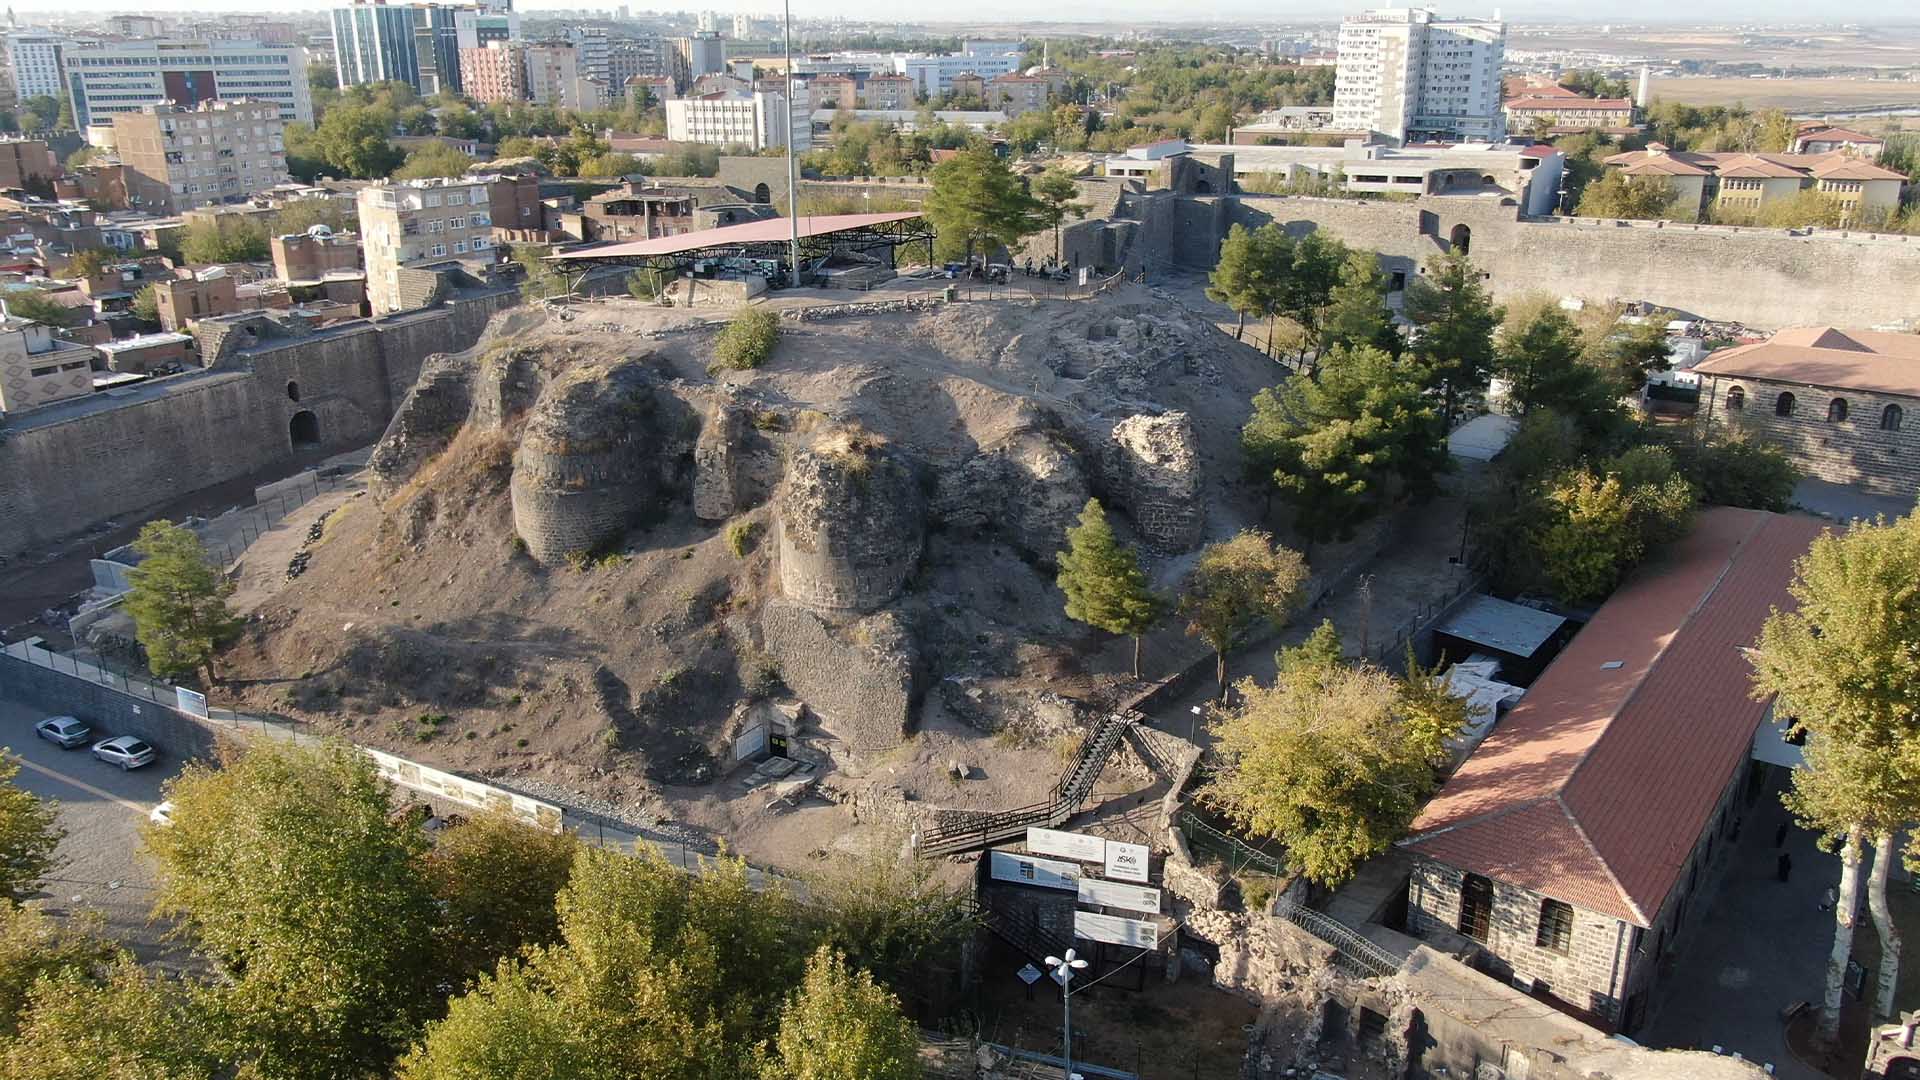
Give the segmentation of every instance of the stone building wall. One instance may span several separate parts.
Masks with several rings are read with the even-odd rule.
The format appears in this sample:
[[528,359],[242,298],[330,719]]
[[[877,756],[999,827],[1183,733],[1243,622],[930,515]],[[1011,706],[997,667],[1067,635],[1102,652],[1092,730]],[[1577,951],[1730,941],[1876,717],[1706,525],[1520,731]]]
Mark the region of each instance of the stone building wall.
[[659,456],[666,441],[661,427],[672,423],[639,361],[622,361],[609,366],[584,364],[572,369],[551,385],[533,410],[515,455],[510,490],[515,530],[533,557],[543,562],[592,553],[622,538],[652,506],[659,494]]
[[[1731,376],[1705,376],[1700,412],[1714,425],[1741,430],[1780,446],[1803,473],[1838,484],[1856,484],[1870,491],[1912,499],[1920,490],[1920,398]],[[1792,393],[1795,405],[1790,416],[1779,416],[1775,408],[1782,393]],[[1830,404],[1837,399],[1846,402],[1845,420],[1829,420]],[[1889,406],[1901,410],[1897,429],[1883,426]],[[1737,387],[1745,403],[1736,408],[1729,397]]]
[[779,665],[782,679],[819,718],[824,729],[857,750],[884,750],[900,744],[909,732],[913,708],[921,692],[919,661],[911,636],[891,612],[882,612],[837,631],[806,607],[790,601],[772,600],[763,605],[760,627],[765,648]]
[[782,593],[788,598],[824,611],[870,611],[894,599],[918,563],[923,543],[924,513],[918,483],[905,459],[890,448],[862,445],[843,436],[832,436],[820,446],[792,453],[778,499],[776,556]]
[[1199,542],[1205,523],[1205,506],[1199,495],[1203,477],[1198,460],[1198,448],[1189,416],[1182,411],[1155,416],[1135,415],[1115,424],[1105,449],[1105,480],[1146,544],[1158,551],[1172,554],[1189,550]]

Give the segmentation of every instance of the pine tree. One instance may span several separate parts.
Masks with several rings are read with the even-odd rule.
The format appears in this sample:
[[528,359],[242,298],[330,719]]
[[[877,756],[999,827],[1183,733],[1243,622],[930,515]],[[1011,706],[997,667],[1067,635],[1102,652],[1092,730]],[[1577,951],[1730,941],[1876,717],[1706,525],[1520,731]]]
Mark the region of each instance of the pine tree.
[[1066,595],[1065,612],[1069,617],[1108,632],[1133,637],[1133,677],[1141,678],[1141,637],[1159,618],[1163,604],[1149,589],[1135,552],[1118,541],[1097,498],[1088,500],[1077,525],[1067,529],[1068,549],[1059,553],[1057,584]]
[[1325,348],[1371,345],[1397,355],[1405,345],[1395,328],[1385,300],[1386,282],[1375,253],[1357,250],[1350,254],[1340,269],[1339,280],[1332,290],[1323,320],[1322,338]]
[[1220,249],[1215,268],[1210,275],[1206,296],[1233,309],[1238,316],[1235,339],[1242,339],[1247,314],[1263,311],[1259,283],[1262,275],[1257,264],[1254,234],[1243,225],[1235,224],[1230,227],[1229,232]]
[[1407,292],[1407,317],[1421,329],[1415,348],[1430,388],[1442,391],[1444,404],[1442,418],[1450,431],[1456,405],[1465,395],[1485,388],[1494,358],[1493,331],[1501,323],[1502,311],[1493,304],[1476,269],[1463,253],[1456,250],[1430,260],[1426,280],[1416,280]]
[[216,647],[236,623],[225,605],[234,588],[212,565],[197,534],[163,519],[144,525],[133,546],[143,560],[128,573],[132,588],[124,605],[135,622],[137,639],[145,650],[153,673],[165,677],[201,669],[210,684],[216,680],[212,659]]

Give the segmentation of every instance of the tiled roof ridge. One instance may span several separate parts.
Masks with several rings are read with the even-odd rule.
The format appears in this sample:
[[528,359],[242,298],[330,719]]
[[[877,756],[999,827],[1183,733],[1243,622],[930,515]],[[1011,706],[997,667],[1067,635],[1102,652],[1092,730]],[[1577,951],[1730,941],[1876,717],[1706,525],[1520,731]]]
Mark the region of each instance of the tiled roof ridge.
[[[1563,786],[1552,798],[1586,849],[1590,853],[1623,904],[1631,912],[1641,925],[1649,925],[1650,921],[1636,898],[1628,891],[1615,873],[1611,864],[1601,852],[1565,799]],[[1568,783],[1572,782],[1570,773]]]

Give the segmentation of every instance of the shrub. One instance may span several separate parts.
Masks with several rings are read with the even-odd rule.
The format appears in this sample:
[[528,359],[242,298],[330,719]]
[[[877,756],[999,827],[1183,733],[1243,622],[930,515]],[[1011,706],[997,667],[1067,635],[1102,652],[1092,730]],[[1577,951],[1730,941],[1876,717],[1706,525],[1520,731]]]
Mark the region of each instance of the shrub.
[[758,430],[764,432],[778,432],[786,430],[787,424],[785,418],[778,412],[771,410],[762,410],[755,413],[753,420],[753,426]]
[[778,318],[773,312],[763,309],[752,309],[741,313],[721,332],[716,341],[713,370],[756,370],[769,358],[779,338]]
[[728,525],[725,531],[725,539],[729,549],[737,558],[744,558],[754,549],[760,527],[758,522],[751,521],[736,521]]

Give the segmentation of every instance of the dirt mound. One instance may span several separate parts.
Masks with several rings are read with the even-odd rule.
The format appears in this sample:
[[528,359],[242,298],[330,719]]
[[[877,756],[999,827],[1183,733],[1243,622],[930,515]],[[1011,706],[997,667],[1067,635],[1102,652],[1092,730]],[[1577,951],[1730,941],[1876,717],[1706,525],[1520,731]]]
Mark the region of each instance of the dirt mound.
[[[857,749],[814,729],[806,737],[851,776],[883,764],[908,797],[987,805],[1045,792],[1058,749],[989,736],[1037,693],[1089,700],[1116,689],[1117,676],[1085,674],[1087,653],[1105,640],[1063,617],[1050,563],[1065,528],[1091,493],[1115,511],[1116,526],[1157,553],[1150,572],[1171,586],[1199,544],[1253,522],[1261,508],[1239,482],[1236,442],[1252,393],[1279,377],[1270,361],[1183,312],[1125,290],[1085,302],[959,305],[928,311],[787,323],[772,359],[760,370],[709,375],[714,326],[665,323],[658,308],[610,303],[563,324],[513,316],[512,334],[429,364],[373,457],[374,490],[330,517],[303,573],[262,603],[225,659],[241,706],[291,714],[421,759],[490,776],[534,778],[652,813],[735,827],[738,793],[724,785],[746,704],[800,691],[836,731],[859,731]],[[1006,763],[1022,752],[1037,759],[959,788],[918,761],[936,752]],[[933,686],[964,686],[968,695],[928,695]]]

